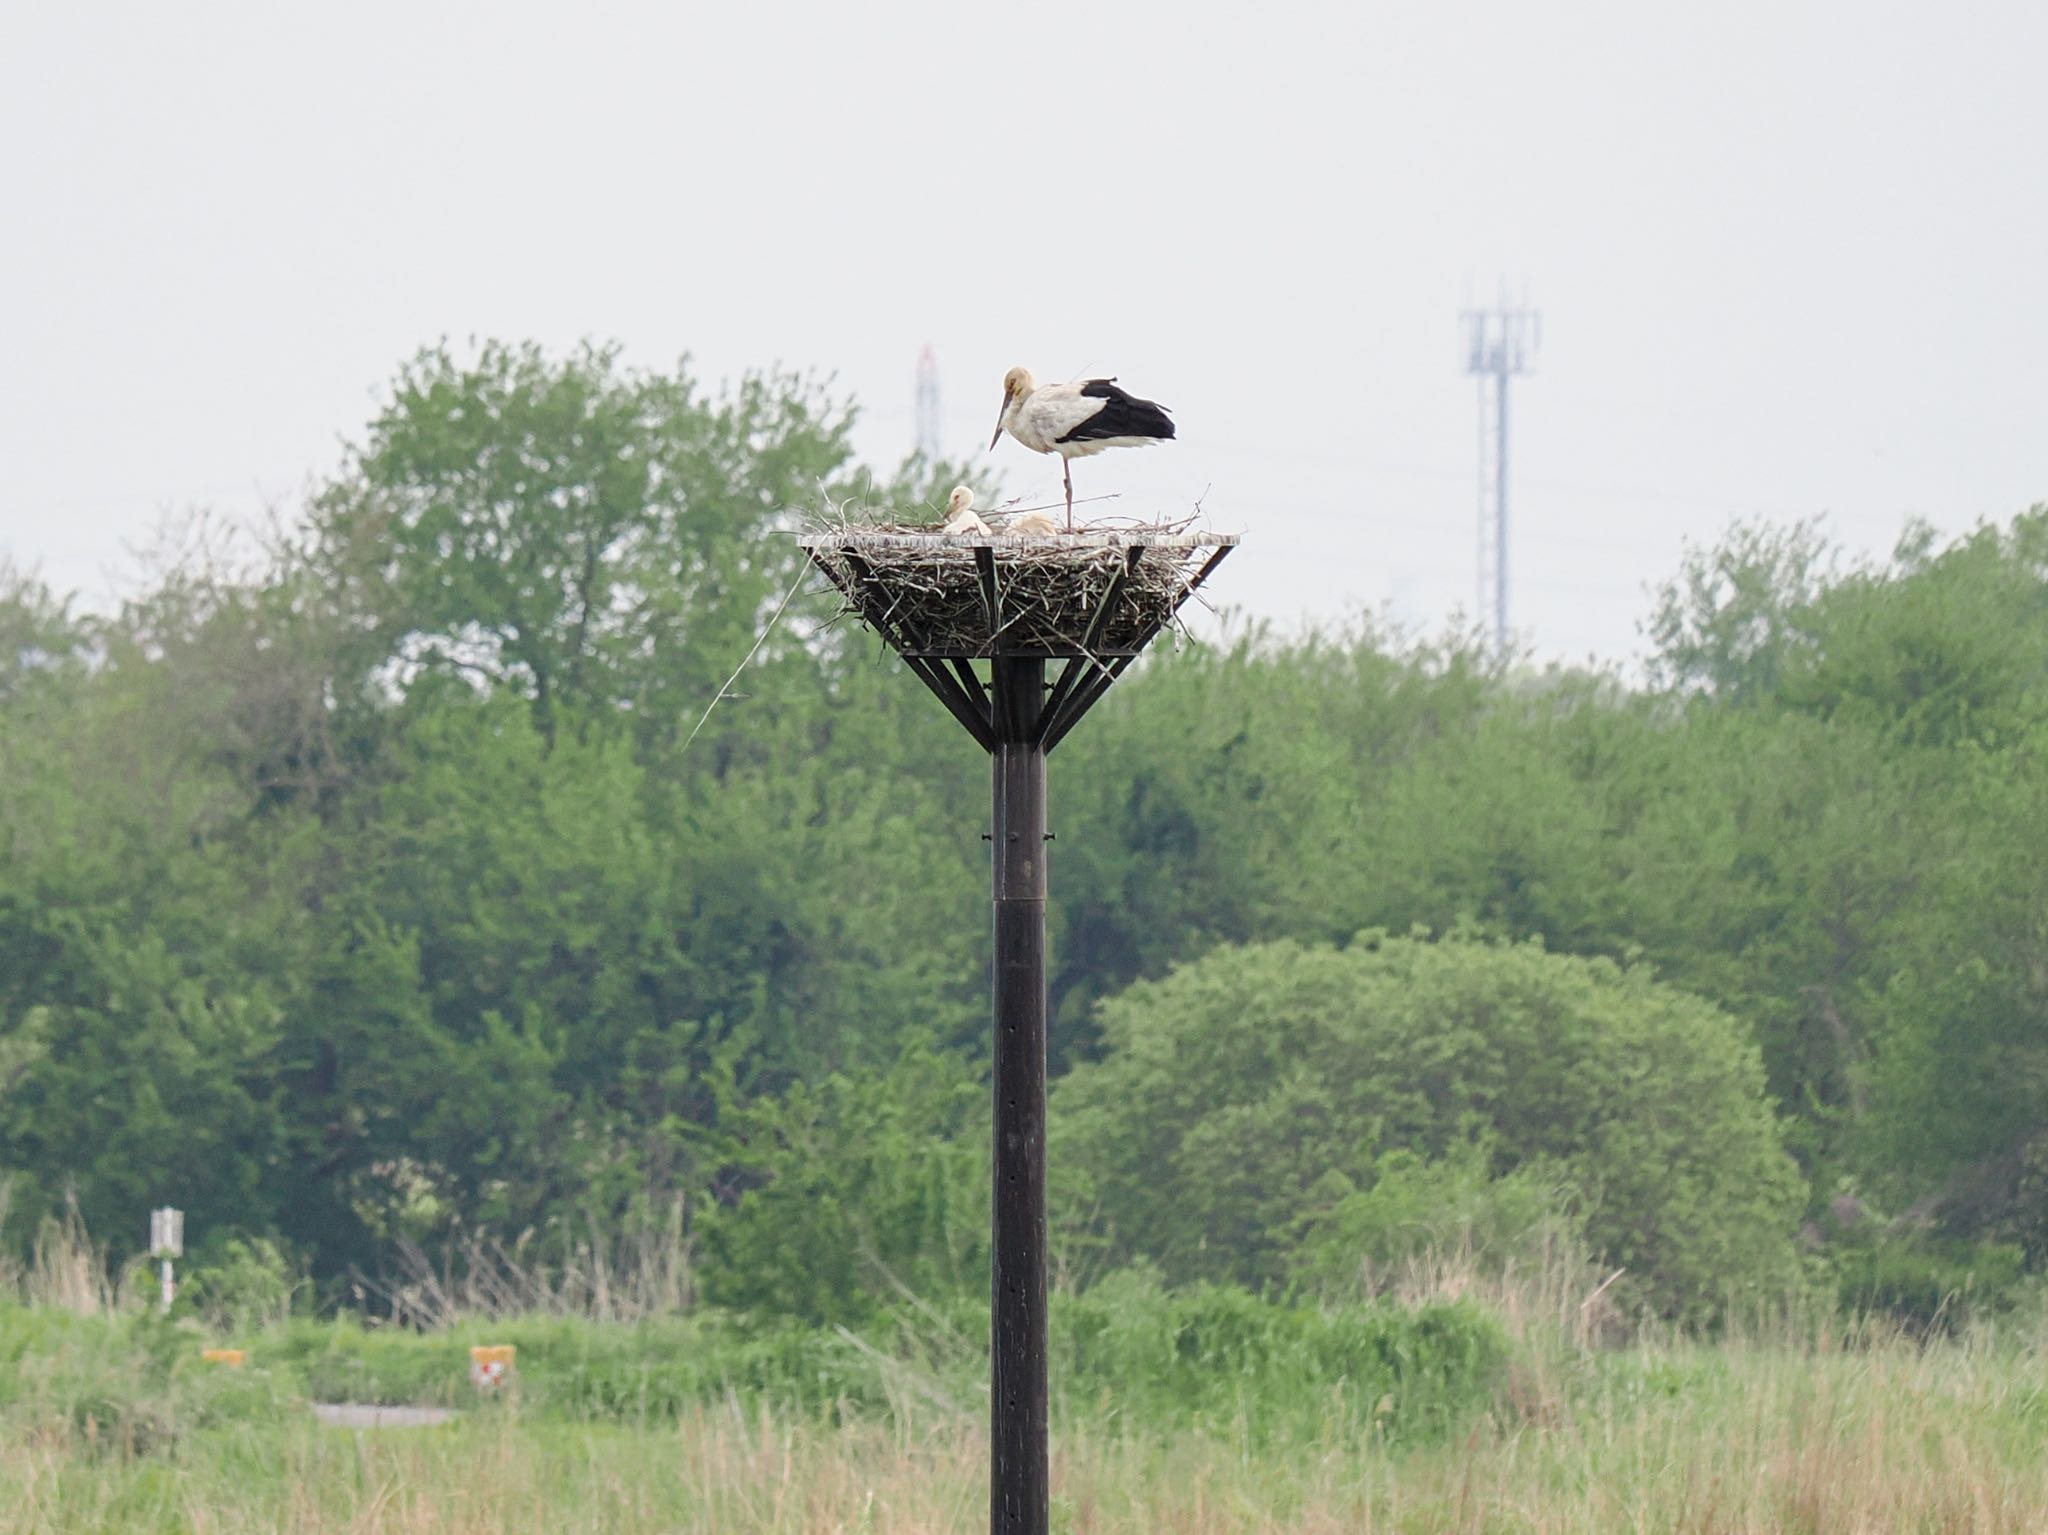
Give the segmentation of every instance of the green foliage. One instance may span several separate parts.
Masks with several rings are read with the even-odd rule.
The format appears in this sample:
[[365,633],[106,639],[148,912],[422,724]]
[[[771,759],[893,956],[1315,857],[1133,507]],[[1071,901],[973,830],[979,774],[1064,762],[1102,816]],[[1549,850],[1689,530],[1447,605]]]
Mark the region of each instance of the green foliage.
[[[1300,1410],[1224,1422],[1180,1413],[1154,1426],[1117,1409],[1056,1403],[1053,1527],[1107,1535],[1230,1530],[1950,1530],[2048,1528],[2040,1448],[2048,1417],[2040,1330],[1918,1342],[1878,1325],[1804,1339],[1774,1334],[1722,1346],[1681,1339],[1577,1354],[1553,1367],[1518,1352],[1492,1413],[1425,1435],[1397,1416],[1390,1435],[1318,1407],[1315,1392],[1291,1390]],[[106,1531],[366,1529],[716,1531],[721,1535],[788,1535],[793,1529],[950,1530],[973,1527],[987,1502],[987,1429],[976,1399],[895,1398],[887,1412],[811,1413],[722,1393],[671,1416],[625,1410],[578,1420],[520,1396],[428,1431],[342,1433],[275,1413],[185,1436],[172,1455],[112,1455],[74,1435],[21,1434],[0,1420],[0,1485],[24,1495],[0,1501],[0,1529],[12,1535],[99,1535]]]
[[52,1210],[69,1184],[89,1225],[102,1230],[134,1226],[153,1205],[176,1196],[201,1220],[229,1223],[241,1219],[258,1182],[274,1124],[263,1101],[262,1064],[276,1037],[275,1013],[265,1000],[225,991],[199,972],[193,955],[176,953],[157,933],[132,934],[76,911],[14,904],[0,896],[0,943],[36,955],[35,969],[0,982],[0,995],[13,992],[12,1025],[0,1042],[9,1087],[0,1097],[0,1139],[7,1167],[36,1175],[36,1183],[17,1194],[17,1214],[34,1219]]
[[70,612],[71,603],[50,591],[46,584],[18,571],[10,561],[0,557],[0,710],[25,711],[68,682],[74,684],[88,656],[90,627]]
[[470,1347],[508,1344],[516,1349],[514,1391],[523,1411],[593,1421],[671,1419],[693,1407],[730,1398],[815,1415],[887,1411],[905,1368],[894,1355],[903,1338],[887,1322],[876,1325],[876,1343],[843,1330],[709,1309],[636,1323],[594,1323],[579,1319],[529,1316],[427,1332],[300,1319],[251,1341],[252,1352],[300,1379],[314,1400],[465,1406],[477,1400],[468,1376]]
[[1475,657],[1454,648],[1389,655],[1371,632],[1280,647],[1255,630],[1237,635],[1227,647],[1155,656],[1109,694],[1054,759],[1055,793],[1053,995],[1055,1065],[1086,1057],[1096,1047],[1096,1003],[1136,979],[1151,978],[1215,945],[1283,935],[1333,942],[1377,921],[1405,927],[1411,918],[1405,895],[1363,875],[1394,872],[1383,841],[1403,818],[1380,807],[1381,787],[1422,744],[1462,732],[1487,705],[1488,682]]
[[[633,1324],[528,1316],[426,1332],[299,1316],[234,1337],[248,1359],[239,1369],[202,1362],[200,1335],[150,1314],[83,1316],[0,1303],[0,1429],[54,1428],[126,1453],[157,1451],[217,1423],[268,1419],[312,1401],[473,1407],[479,1398],[467,1375],[472,1345],[511,1345],[517,1352],[510,1394],[523,1413],[561,1421],[646,1423],[728,1403],[827,1420],[925,1413],[976,1416],[986,1385],[986,1301],[945,1314],[908,1306],[872,1316],[858,1331],[708,1308]],[[1358,1437],[1421,1439],[1442,1434],[1487,1408],[1504,1376],[1509,1348],[1497,1323],[1466,1305],[1312,1308],[1278,1305],[1224,1286],[1169,1292],[1148,1274],[1122,1274],[1080,1296],[1055,1296],[1051,1340],[1060,1416],[1095,1433],[1141,1434],[1186,1427],[1325,1442]]]
[[1757,702],[1775,693],[1787,668],[1801,663],[1813,644],[1813,606],[1836,572],[1836,559],[1816,521],[1803,521],[1784,527],[1737,526],[1713,549],[1689,549],[1678,574],[1661,588],[1647,629],[1657,648],[1656,667],[1661,685],[1681,693],[1703,691],[1734,705]]
[[[800,570],[790,511],[832,495],[913,515],[969,470],[915,459],[887,478],[852,463],[849,406],[813,381],[771,372],[708,391],[686,369],[631,369],[615,349],[493,344],[414,357],[291,535],[248,553],[201,517],[118,611],[84,618],[64,595],[0,568],[0,1173],[13,1175],[0,1252],[19,1252],[68,1196],[120,1261],[153,1203],[178,1202],[196,1234],[279,1241],[332,1298],[412,1241],[439,1255],[482,1233],[548,1263],[679,1209],[711,1292],[808,1317],[871,1318],[904,1285],[939,1304],[975,1284],[976,1121],[986,1010],[985,764],[953,723],[825,594],[802,588],[742,679],[704,713]],[[1412,643],[1364,627],[1289,641],[1245,628],[1136,666],[1054,758],[1053,1071],[1080,1070],[1060,1115],[1104,1108],[1085,1084],[1143,989],[1221,947],[1301,944],[1303,977],[1361,930],[1457,932],[1651,969],[1754,1044],[1788,1145],[1813,1189],[1850,1182],[1955,1240],[2006,1243],[2048,1261],[2048,890],[2030,828],[2048,820],[2048,507],[1945,543],[1912,529],[1888,561],[1845,565],[1813,526],[1742,529],[1686,559],[1652,615],[1653,681],[1515,666],[1458,640]],[[1352,1085],[1281,1050],[1243,1052],[1222,1103],[1133,1098],[1130,1134],[1203,1185],[1193,1203],[1148,1192],[1136,1153],[1083,1169],[1064,1255],[1155,1253],[1165,1277],[1343,1289],[1439,1240],[1505,1255],[1577,1220],[1672,1309],[1712,1308],[1723,1275],[1772,1271],[1786,1187],[1776,1170],[1753,1182],[1754,1232],[1695,1225],[1745,1175],[1650,1177],[1640,1167],[1754,1164],[1765,1130],[1695,1153],[1668,1144],[1724,1086],[1615,1078],[1588,1036],[1663,1056],[1665,1022],[1528,1032],[1527,1054],[1470,1044],[1493,1027],[1478,1001],[1438,1040],[1415,1010],[1438,1005],[1426,976],[1387,981],[1402,1047]],[[1510,1124],[1487,1061],[1541,1100]],[[1579,1111],[1609,1095],[1627,1108],[1605,1129]],[[844,1138],[844,1169],[803,1168]],[[1279,1030],[1317,1028],[1321,999]],[[1637,982],[1586,981],[1611,1001]]]
[[1052,1313],[1052,1373],[1071,1415],[1130,1425],[1186,1425],[1308,1437],[1351,1429],[1398,1438],[1427,1438],[1485,1409],[1502,1380],[1509,1350],[1498,1322],[1465,1304],[1434,1304],[1410,1311],[1387,1305],[1323,1309],[1265,1301],[1239,1288],[1208,1283],[1170,1292],[1143,1269],[1116,1273],[1076,1297],[1063,1297]]
[[1896,1234],[1877,1233],[1838,1244],[1830,1249],[1840,1303],[1850,1314],[1878,1313],[1898,1321],[1919,1336],[1934,1331],[1955,1332],[1974,1319],[2008,1310],[2020,1295],[2024,1253],[2017,1245],[1928,1236],[1924,1233]]
[[761,1310],[814,1322],[857,1323],[914,1299],[947,1301],[987,1290],[989,1213],[986,1130],[988,1091],[963,1072],[955,1059],[915,1049],[887,1072],[865,1072],[794,1085],[783,1097],[750,1102],[724,1121],[727,1160],[747,1171],[742,1188],[703,1218],[705,1292],[712,1301],[740,1309]]
[[181,1436],[223,1423],[273,1420],[296,1409],[302,1400],[295,1375],[261,1360],[242,1370],[213,1365],[200,1358],[204,1336],[150,1312],[85,1317],[48,1307],[33,1308],[0,1299],[0,1432],[53,1435],[115,1454],[152,1453],[174,1448]]
[[2016,519],[2007,531],[1983,526],[1944,549],[1937,549],[1931,529],[1908,529],[1889,570],[1860,572],[1835,584],[1811,604],[1816,642],[1782,680],[1780,691],[1789,706],[1814,714],[1870,720],[1905,746],[1997,743],[2026,718],[2038,718],[2048,660],[2048,507]]
[[401,369],[389,402],[315,509],[316,562],[346,583],[402,668],[451,671],[530,696],[538,723],[552,737],[560,708],[597,705],[634,710],[655,739],[674,742],[685,697],[706,695],[722,657],[743,655],[764,609],[790,578],[797,551],[761,540],[779,509],[811,499],[846,466],[851,413],[801,378],[750,375],[726,398],[705,399],[687,374],[638,373],[621,368],[615,348],[586,347],[560,360],[535,347],[488,344],[467,360],[433,347]]
[[1496,1176],[1495,1155],[1482,1140],[1454,1143],[1436,1160],[1404,1147],[1380,1154],[1357,1180],[1334,1168],[1308,1195],[1308,1212],[1286,1258],[1288,1277],[1311,1293],[1327,1295],[1374,1289],[1409,1265],[1436,1255],[1453,1254],[1478,1271],[1501,1274],[1526,1261],[1533,1268],[1545,1251],[1578,1241],[1582,1224],[1569,1182],[1537,1159]]
[[1351,1195],[1331,1174],[1368,1185],[1379,1158],[1400,1149],[1435,1159],[1483,1132],[1496,1174],[1529,1168],[1562,1175],[1584,1194],[1587,1238],[1612,1262],[1627,1267],[1643,1300],[1668,1313],[1705,1313],[1738,1291],[1769,1291],[1790,1279],[1799,1187],[1765,1101],[1756,1056],[1730,1017],[1633,969],[1545,953],[1539,946],[1366,937],[1343,951],[1280,943],[1220,952],[1128,993],[1105,1011],[1107,1053],[1063,1082],[1054,1109],[1062,1161],[1070,1159],[1117,1251],[1153,1258],[1167,1270],[1270,1286],[1286,1276],[1290,1232],[1333,1215]]
[[[790,508],[850,485],[845,411],[801,379],[758,375],[709,397],[684,374],[633,373],[602,348],[569,355],[492,345],[465,359],[439,348],[415,359],[297,538],[248,566],[189,551],[115,617],[84,627],[32,582],[0,581],[0,634],[11,647],[0,697],[0,1169],[21,1173],[11,1214],[18,1241],[74,1187],[89,1225],[129,1252],[141,1209],[171,1199],[189,1211],[194,1231],[282,1235],[326,1282],[387,1263],[397,1241],[443,1242],[465,1221],[559,1249],[704,1192],[716,1169],[698,1161],[721,1108],[721,1073],[760,1095],[806,1076],[894,1061],[907,1046],[973,1037],[980,932],[955,920],[981,862],[969,818],[935,812],[962,787],[933,744],[950,729],[838,637],[815,639],[824,606],[803,596],[688,752],[677,748],[795,575],[798,553],[774,532]],[[921,465],[877,498],[928,498],[943,466]]]
[[302,1285],[295,1266],[276,1241],[264,1237],[215,1236],[179,1266],[176,1309],[200,1315],[213,1336],[229,1338],[255,1331],[288,1317]]

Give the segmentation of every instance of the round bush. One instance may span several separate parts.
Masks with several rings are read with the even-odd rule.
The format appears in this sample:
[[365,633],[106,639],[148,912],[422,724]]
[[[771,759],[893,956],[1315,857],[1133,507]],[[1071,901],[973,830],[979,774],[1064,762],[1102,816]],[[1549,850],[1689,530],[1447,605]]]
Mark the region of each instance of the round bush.
[[1058,1086],[1052,1118],[1071,1191],[1118,1258],[1149,1257],[1176,1280],[1223,1279],[1269,1287],[1286,1278],[1292,1248],[1345,1190],[1368,1186],[1388,1152],[1442,1158],[1479,1144],[1496,1178],[1539,1167],[1577,1189],[1587,1237],[1610,1263],[1627,1267],[1636,1294],[1667,1315],[1708,1316],[1738,1293],[1768,1293],[1791,1280],[1800,1186],[1766,1099],[1758,1052],[1737,1021],[1711,1004],[1655,981],[1645,969],[1545,952],[1539,945],[1397,939],[1369,933],[1342,950],[1282,942],[1218,950],[1156,982],[1138,984],[1103,1006],[1105,1058],[1078,1068]]

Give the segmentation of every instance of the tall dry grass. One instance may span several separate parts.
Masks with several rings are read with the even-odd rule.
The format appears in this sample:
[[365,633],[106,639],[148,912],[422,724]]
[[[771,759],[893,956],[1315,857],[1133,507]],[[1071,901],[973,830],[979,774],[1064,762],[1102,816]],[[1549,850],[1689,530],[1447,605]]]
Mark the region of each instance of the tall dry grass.
[[[682,1199],[620,1236],[608,1237],[594,1229],[558,1259],[536,1253],[531,1232],[510,1242],[486,1233],[471,1232],[432,1255],[411,1241],[398,1244],[394,1272],[388,1277],[356,1276],[356,1299],[393,1322],[424,1329],[531,1316],[572,1317],[597,1322],[631,1322],[688,1311],[697,1298],[694,1257]],[[61,1213],[42,1220],[25,1259],[0,1245],[0,1298],[85,1316],[139,1309],[155,1301],[154,1264],[142,1257],[115,1266],[106,1245],[94,1240],[74,1202]],[[0,1177],[0,1230],[8,1225],[10,1185]],[[304,1289],[303,1276],[282,1274],[287,1294]]]
[[[93,1241],[75,1204],[68,1201],[63,1214],[44,1218],[35,1234],[25,1263],[10,1249],[0,1245],[0,1297],[79,1315],[98,1315],[139,1305],[138,1264],[116,1271],[103,1247]],[[0,1230],[6,1227],[11,1195],[8,1183],[0,1178]]]
[[[1571,1398],[1544,1416],[1504,1411],[1450,1444],[1396,1451],[1351,1435],[1264,1449],[1229,1435],[1056,1436],[1054,1528],[1070,1535],[1371,1535],[1482,1535],[1665,1531],[1694,1535],[2034,1534],[2048,1528],[2048,1428],[2038,1339],[1917,1346],[1899,1338],[1796,1351],[1757,1344],[1641,1346],[1604,1355]],[[907,1409],[886,1420],[837,1428],[713,1404],[662,1428],[604,1428],[481,1414],[451,1430],[349,1434],[303,1426],[228,1432],[181,1452],[175,1469],[50,1445],[0,1444],[0,1476],[17,1494],[0,1502],[0,1533],[184,1529],[226,1535],[248,1532],[674,1532],[683,1535],[960,1535],[985,1528],[986,1445],[977,1422]]]
[[497,1321],[528,1316],[572,1317],[599,1322],[633,1322],[687,1310],[698,1296],[685,1202],[679,1196],[669,1207],[623,1234],[608,1237],[594,1227],[559,1259],[545,1259],[534,1251],[531,1233],[509,1242],[487,1233],[469,1233],[433,1256],[409,1240],[399,1245],[394,1279],[358,1278],[359,1290],[397,1323],[424,1328],[446,1327],[473,1320]]

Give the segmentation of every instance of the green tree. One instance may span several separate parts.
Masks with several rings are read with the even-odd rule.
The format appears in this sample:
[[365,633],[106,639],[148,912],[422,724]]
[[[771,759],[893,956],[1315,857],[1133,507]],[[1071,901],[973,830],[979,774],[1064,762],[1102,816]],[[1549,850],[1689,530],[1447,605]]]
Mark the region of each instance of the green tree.
[[1784,676],[1781,689],[1789,706],[1822,716],[1867,722],[1881,727],[1904,748],[2009,740],[2028,721],[2042,718],[2048,695],[2048,505],[2015,519],[2005,530],[1984,525],[1940,548],[1931,529],[1912,527],[1901,540],[1889,569],[1859,571],[1835,583],[1811,606],[1817,642]]
[[52,592],[45,583],[21,572],[0,557],[0,709],[24,706],[27,697],[65,684],[75,685],[90,653],[90,626],[71,612],[71,602]]
[[1925,896],[1873,985],[1875,1021],[1867,1076],[1870,1112],[1858,1126],[1854,1149],[1871,1185],[1897,1205],[1912,1205],[1959,1234],[2021,1240],[2037,1260],[2048,1255],[2048,949],[2048,869],[2038,829],[2048,824],[2048,722],[2002,750],[1960,752],[1939,792],[1948,856],[1927,862]]
[[[1800,1117],[1795,1138],[1823,1190],[1846,1180],[1923,1214],[1938,1210],[1963,1233],[2007,1231],[2027,1197],[2029,1159],[2041,1126],[2031,939],[2037,762],[2048,710],[2048,508],[2036,508],[2004,528],[1982,527],[1944,544],[1925,528],[1909,529],[1889,562],[1836,573],[1811,537],[1744,530],[1688,568],[1747,569],[1754,579],[1710,590],[1694,579],[1685,623],[1664,624],[1667,676],[1712,684],[1659,739],[1667,789],[1631,833],[1620,857],[1630,880],[1635,937],[1668,975],[1754,1019],[1776,1096]],[[1704,636],[1740,634],[1757,613],[1770,615],[1769,666],[1736,673],[1701,660]]]
[[1810,652],[1816,643],[1811,608],[1839,570],[1839,557],[1815,519],[1782,527],[1739,523],[1713,548],[1688,548],[1677,575],[1661,587],[1646,631],[1656,647],[1651,673],[1661,687],[1679,694],[1705,693],[1722,703],[1750,703],[1775,694],[1785,668]]
[[719,1303],[824,1321],[858,1323],[883,1308],[986,1294],[990,1221],[986,1132],[988,1090],[958,1058],[915,1047],[887,1068],[836,1074],[740,1105],[723,1126],[720,1142],[728,1162],[727,1194],[703,1221],[706,1296]]
[[[1419,920],[1388,894],[1391,869],[1381,808],[1418,754],[1446,735],[1462,736],[1487,702],[1489,681],[1477,656],[1458,646],[1389,651],[1372,631],[1285,643],[1254,628],[1230,634],[1224,643],[1155,653],[1114,689],[1051,760],[1056,828],[1052,1055],[1056,1065],[1087,1057],[1095,1047],[1098,1000],[1216,945],[1280,937],[1333,942],[1375,922]],[[1438,883],[1424,867],[1415,878]]]
[[562,708],[633,712],[656,742],[673,742],[690,699],[708,699],[798,567],[794,546],[765,536],[786,507],[811,504],[848,466],[851,411],[802,378],[751,374],[723,398],[706,398],[684,369],[668,375],[624,369],[616,348],[588,346],[559,359],[534,346],[490,342],[468,359],[441,347],[424,350],[401,370],[389,400],[340,474],[316,499],[308,558],[376,631],[400,675],[446,670],[529,696],[544,733],[552,736]]

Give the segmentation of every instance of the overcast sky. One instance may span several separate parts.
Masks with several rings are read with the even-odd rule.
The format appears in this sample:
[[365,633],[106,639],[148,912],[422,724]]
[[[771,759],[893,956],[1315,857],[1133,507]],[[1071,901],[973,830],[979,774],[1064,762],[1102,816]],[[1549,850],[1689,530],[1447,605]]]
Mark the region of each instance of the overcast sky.
[[[1545,656],[1630,655],[1650,584],[1734,518],[1825,515],[1852,549],[1886,550],[1909,516],[1955,530],[2048,499],[2048,7],[2041,4],[1548,3],[951,5],[226,3],[13,6],[0,42],[0,552],[101,604],[132,568],[121,553],[171,509],[205,506],[244,516],[330,470],[402,357],[436,337],[617,338],[633,361],[667,367],[685,350],[708,379],[775,362],[831,373],[865,404],[862,450],[890,466],[911,446],[918,349],[938,351],[948,450],[985,449],[1008,365],[1056,378],[1103,371],[1175,409],[1180,441],[1077,463],[1078,493],[1122,492],[1117,512],[1204,506],[1213,525],[1246,533],[1217,595],[1287,625],[1385,606],[1426,625],[1473,604],[1476,396],[1457,349],[1457,311],[1509,277],[1543,313],[1543,350],[1514,393],[1513,622]],[[1058,466],[1007,442],[985,461],[1015,490],[1058,491]]]

